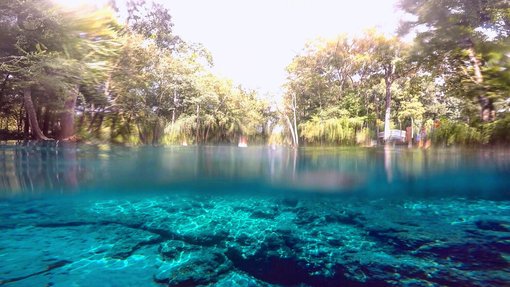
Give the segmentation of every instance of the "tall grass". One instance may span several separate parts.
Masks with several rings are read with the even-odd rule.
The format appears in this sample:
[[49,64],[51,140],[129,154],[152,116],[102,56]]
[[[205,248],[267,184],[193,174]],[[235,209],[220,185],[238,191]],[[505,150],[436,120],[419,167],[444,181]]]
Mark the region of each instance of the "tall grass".
[[432,142],[436,145],[450,146],[455,145],[461,145],[465,146],[476,145],[482,144],[486,142],[485,138],[478,128],[468,126],[466,123],[460,122],[456,122],[444,119],[440,121],[438,126],[432,129],[431,134],[431,138]]
[[300,135],[307,143],[316,144],[328,144],[349,145],[353,145],[358,143],[367,141],[366,137],[370,137],[371,133],[367,128],[363,128],[365,118],[361,117],[352,118],[336,117],[325,119],[316,116],[300,125]]

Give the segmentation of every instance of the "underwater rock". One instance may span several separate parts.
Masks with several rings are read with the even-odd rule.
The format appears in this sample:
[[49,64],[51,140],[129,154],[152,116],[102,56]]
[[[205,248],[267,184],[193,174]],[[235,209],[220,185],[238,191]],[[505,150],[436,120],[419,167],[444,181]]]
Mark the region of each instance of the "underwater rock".
[[113,242],[113,244],[106,254],[108,256],[112,258],[119,259],[125,259],[132,255],[135,251],[145,245],[155,244],[161,241],[161,237],[159,235],[151,233],[147,231],[139,229],[127,228],[123,226],[117,225],[110,225],[102,227],[102,231],[106,234],[114,234],[113,238],[108,239]]
[[423,248],[422,247],[418,253],[422,256],[426,254],[435,256],[439,259],[447,260],[444,264],[452,263],[461,265],[459,268],[467,270],[483,270],[494,269],[496,270],[510,267],[510,263],[503,258],[501,254],[491,248],[491,247],[473,243],[459,244],[452,244],[444,243]]
[[259,280],[243,272],[238,271],[234,271],[225,275],[217,282],[209,286],[212,287],[237,287],[241,286],[246,287],[269,287],[276,286]]
[[159,247],[158,251],[165,260],[177,260],[183,253],[187,253],[200,250],[200,246],[192,245],[180,240],[167,240],[169,241],[162,242]]
[[181,255],[174,259],[165,261],[159,268],[158,272],[154,276],[154,281],[161,284],[165,284],[169,286],[193,286],[209,284],[219,281],[220,277],[231,269],[232,264],[223,253],[222,250],[215,248],[201,248],[187,253],[181,253]]
[[[0,266],[0,280],[6,281],[20,278],[19,283],[25,286],[43,286],[47,283],[45,278],[63,272],[68,272],[80,264],[88,262],[87,266],[92,266],[94,262],[116,262],[120,259],[126,259],[135,253],[138,249],[155,241],[159,240],[159,236],[146,231],[127,227],[119,224],[103,225],[90,224],[78,225],[72,222],[65,224],[61,222],[54,225],[43,223],[41,227],[30,227],[7,230],[3,230],[0,236],[0,244],[3,248],[2,253],[4,257]],[[26,282],[38,282],[36,285]],[[104,272],[102,268],[96,272]]]
[[[375,200],[369,201],[306,197],[287,200],[280,197],[235,198],[231,196],[204,197],[164,196],[134,200],[79,201],[62,208],[42,202],[9,206],[9,210],[0,210],[0,252],[3,256],[0,266],[0,280],[23,278],[6,286],[84,286],[258,286],[485,286],[499,287],[507,285],[510,272],[509,260],[510,248],[508,203],[483,201],[475,202],[449,199],[421,202],[400,200],[390,201]],[[73,262],[64,265],[58,262]]]
[[275,214],[267,212],[257,211],[253,211],[255,212],[252,212],[250,217],[252,218],[259,219],[273,219],[275,216]]
[[293,208],[297,207],[299,203],[299,199],[295,198],[285,198],[281,200],[280,199],[279,203],[284,206],[287,207]]
[[510,222],[494,220],[480,220],[475,222],[475,224],[479,229],[486,230],[504,232],[510,232]]
[[72,263],[71,261],[63,260],[59,260],[49,264],[45,270],[43,270],[30,274],[25,275],[20,277],[13,278],[0,280],[0,285],[16,282],[35,276],[43,274],[48,272],[54,269],[65,266],[66,265]]
[[246,257],[241,254],[238,250],[232,248],[227,251],[227,256],[233,262],[236,269],[240,270],[261,281],[280,286],[302,286],[323,287],[346,286],[360,287],[363,286],[391,286],[383,279],[389,279],[386,277],[382,278],[368,277],[367,275],[357,276],[356,272],[350,273],[345,264],[335,264],[327,268],[325,267],[329,263],[324,262],[321,266],[313,266],[297,254],[290,252],[282,253],[269,248],[259,250],[255,255]]
[[395,252],[406,252],[415,250],[426,244],[430,243],[430,240],[417,238],[412,234],[414,233],[404,230],[386,229],[380,230],[376,229],[368,230],[368,235],[370,236],[380,243],[380,244],[393,247]]
[[257,253],[252,256],[246,257],[238,250],[234,248],[229,248],[227,252],[227,256],[234,264],[236,268],[245,272],[256,278],[269,283],[287,285],[296,285],[305,281],[306,278],[309,277],[306,266],[306,262],[297,260],[297,259],[289,254],[285,257],[279,256],[276,251],[274,251],[266,247],[265,249],[260,249]]

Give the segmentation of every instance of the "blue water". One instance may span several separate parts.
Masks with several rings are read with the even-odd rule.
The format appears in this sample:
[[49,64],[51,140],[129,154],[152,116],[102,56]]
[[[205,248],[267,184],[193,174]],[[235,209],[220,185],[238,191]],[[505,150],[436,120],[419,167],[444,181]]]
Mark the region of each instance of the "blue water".
[[0,144],[0,285],[4,286],[509,286],[510,278],[510,150],[470,149],[344,148],[287,148],[210,146],[198,147],[130,147],[52,143]]

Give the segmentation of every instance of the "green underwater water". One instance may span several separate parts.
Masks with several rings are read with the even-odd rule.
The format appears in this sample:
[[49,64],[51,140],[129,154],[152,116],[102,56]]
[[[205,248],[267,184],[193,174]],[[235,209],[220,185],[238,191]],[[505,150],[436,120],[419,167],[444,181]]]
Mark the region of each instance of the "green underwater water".
[[289,148],[211,146],[199,147],[126,147],[103,145],[47,144],[30,143],[0,145],[0,286],[508,286],[510,276],[510,151],[445,149],[423,150],[400,148]]

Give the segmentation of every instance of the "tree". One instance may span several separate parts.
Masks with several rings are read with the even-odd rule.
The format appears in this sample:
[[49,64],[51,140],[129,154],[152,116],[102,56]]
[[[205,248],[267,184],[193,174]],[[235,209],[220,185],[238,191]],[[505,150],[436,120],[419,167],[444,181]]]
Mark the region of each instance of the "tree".
[[365,40],[372,45],[373,56],[371,72],[372,77],[379,77],[384,80],[385,88],[385,105],[384,128],[384,141],[388,141],[390,134],[391,109],[392,103],[392,94],[391,89],[396,80],[404,76],[408,76],[414,67],[406,58],[407,47],[399,38],[395,37],[388,38],[383,35],[378,34],[374,31],[369,31],[365,36]]
[[[240,136],[247,136],[255,139],[264,139],[270,111],[267,104],[258,98],[256,93],[233,84],[231,80],[219,78],[209,71],[212,61],[210,54],[199,44],[186,43],[173,33],[173,24],[169,11],[160,4],[149,4],[142,0],[127,0],[127,10],[128,21],[122,25],[116,22],[112,9],[99,9],[81,6],[79,12],[56,5],[52,0],[5,0],[0,5],[0,100],[0,129],[11,130],[13,118],[17,120],[18,138],[24,125],[27,137],[31,129],[33,139],[44,140],[49,138],[74,139],[74,127],[78,127],[78,140],[104,140],[103,135],[109,133],[110,141],[149,144],[172,143],[195,138],[195,143],[214,142],[233,143]],[[109,7],[116,8],[116,2],[112,0]]]
[[[80,86],[87,84],[83,79],[92,79],[100,71],[106,69],[106,59],[115,47],[113,39],[116,35],[116,23],[111,11],[91,9],[78,12],[66,10],[55,6],[52,1],[42,0],[32,0],[30,1],[8,1],[5,5],[0,7],[0,23],[8,31],[7,35],[16,35],[16,37],[8,37],[2,47],[2,54],[7,54],[2,59],[2,71],[9,74],[11,81],[15,82],[18,89],[23,91],[24,97],[24,107],[27,112],[32,131],[36,139],[44,139],[36,118],[42,115],[43,105],[46,115],[50,115],[52,108],[58,107],[57,112],[60,116],[59,125],[60,138],[69,138],[74,132],[74,111],[79,92]],[[33,104],[32,99],[33,95],[37,95],[38,108]],[[28,89],[33,90],[29,94]]]
[[[307,131],[311,131],[311,127],[326,122],[330,119],[340,119],[347,124],[347,118],[354,119],[354,130],[361,131],[362,127],[378,129],[379,105],[379,87],[382,80],[384,86],[385,110],[384,122],[385,126],[385,141],[389,136],[392,101],[392,88],[398,79],[411,76],[415,66],[408,61],[407,54],[408,47],[396,37],[389,38],[371,29],[361,37],[351,39],[343,35],[331,40],[321,40],[307,45],[303,54],[296,57],[287,69],[289,74],[286,86],[287,90],[285,97],[287,110],[284,114],[293,138],[299,133],[296,126],[305,127]],[[298,124],[292,125],[291,118],[295,113]],[[333,139],[338,137],[325,135],[324,139]],[[361,119],[363,124],[357,125]]]
[[437,72],[447,77],[447,83],[462,82],[464,92],[461,96],[467,95],[476,98],[480,107],[480,118],[484,121],[494,120],[494,102],[504,94],[496,86],[494,81],[499,82],[507,72],[503,69],[494,69],[491,62],[491,58],[506,58],[510,49],[508,44],[510,23],[510,3],[505,0],[478,0],[468,1],[446,0],[400,0],[401,9],[414,16],[412,20],[403,22],[400,29],[402,35],[412,31],[416,33],[415,53],[417,58],[435,68]]

